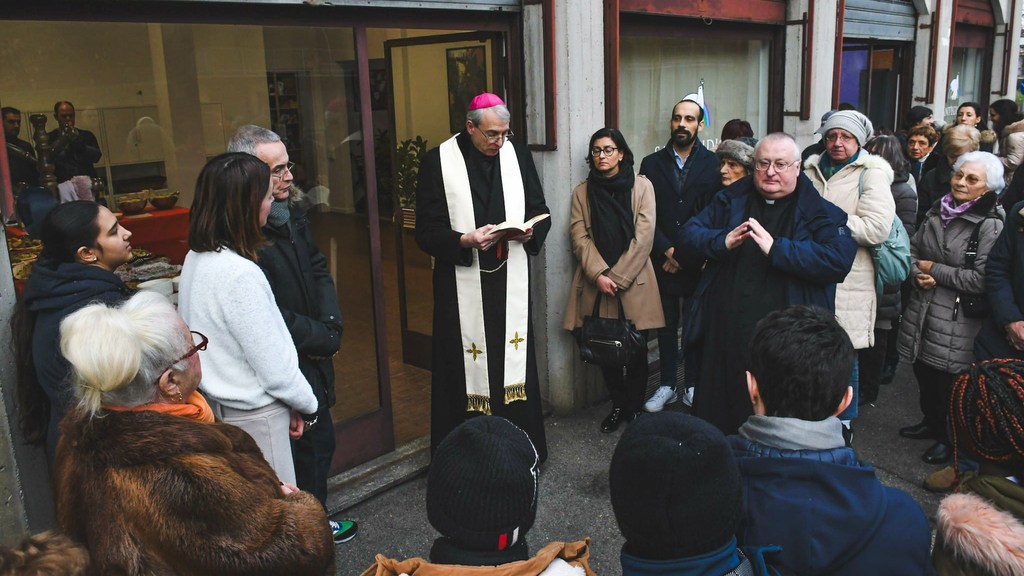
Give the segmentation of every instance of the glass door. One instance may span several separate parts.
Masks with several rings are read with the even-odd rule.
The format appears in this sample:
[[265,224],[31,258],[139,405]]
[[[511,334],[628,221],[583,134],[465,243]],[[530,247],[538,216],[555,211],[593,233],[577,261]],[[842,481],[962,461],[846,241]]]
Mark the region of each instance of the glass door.
[[886,128],[893,130],[900,128],[899,117],[902,104],[900,97],[903,91],[905,50],[900,43],[875,44],[860,39],[843,45],[840,85],[840,107],[847,103],[869,117],[876,128]]
[[433,311],[432,274],[433,266],[431,257],[419,249],[415,242],[415,195],[420,160],[425,153],[465,129],[465,116],[470,100],[483,91],[503,93],[496,47],[500,46],[500,34],[473,32],[387,40],[384,45],[390,91],[391,135],[390,147],[391,167],[390,181],[393,194],[395,256],[397,272],[397,298],[400,314],[402,359],[404,364],[430,370]]

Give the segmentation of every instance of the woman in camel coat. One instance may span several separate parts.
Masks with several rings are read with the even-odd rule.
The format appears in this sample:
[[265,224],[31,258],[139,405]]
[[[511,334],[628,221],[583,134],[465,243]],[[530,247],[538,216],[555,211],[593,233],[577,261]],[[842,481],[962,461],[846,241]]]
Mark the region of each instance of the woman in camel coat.
[[[595,132],[590,141],[588,162],[591,166],[590,176],[573,190],[570,230],[572,249],[579,263],[572,286],[563,325],[566,330],[581,328],[585,316],[592,315],[596,298],[601,294],[600,317],[618,318],[620,301],[626,317],[641,331],[663,327],[665,323],[653,267],[649,257],[653,245],[655,226],[655,198],[652,184],[645,177],[633,175],[633,156],[622,134],[614,128],[605,128]],[[620,370],[604,368],[603,372],[613,403],[613,410],[600,426],[603,432],[615,431],[622,420],[632,421],[643,407],[648,371],[645,353],[626,369],[625,378]]]

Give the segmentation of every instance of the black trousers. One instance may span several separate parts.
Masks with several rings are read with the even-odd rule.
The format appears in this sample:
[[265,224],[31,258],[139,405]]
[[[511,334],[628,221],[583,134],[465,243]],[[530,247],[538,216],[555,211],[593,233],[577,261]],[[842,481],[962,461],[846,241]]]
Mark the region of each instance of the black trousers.
[[326,402],[321,402],[317,415],[317,422],[312,428],[305,432],[301,438],[292,442],[292,451],[296,477],[296,485],[299,489],[309,492],[315,496],[326,509],[325,505],[327,496],[327,483],[331,463],[335,448],[334,428],[330,411]]
[[641,411],[644,403],[649,372],[647,353],[642,353],[629,365],[623,368],[614,368],[602,367],[602,373],[614,407],[619,408],[628,413]]
[[[859,382],[858,391],[860,396],[871,402],[876,400],[879,392],[881,376],[886,357],[887,343],[891,331],[875,328],[874,333],[875,343],[873,347],[857,350],[858,360]],[[855,402],[859,400],[855,398]]]
[[919,386],[919,404],[924,417],[924,421],[935,433],[937,439],[941,442],[948,445],[950,443],[947,432],[947,420],[949,408],[949,396],[956,374],[949,373],[930,367],[919,360],[913,363],[913,370]]

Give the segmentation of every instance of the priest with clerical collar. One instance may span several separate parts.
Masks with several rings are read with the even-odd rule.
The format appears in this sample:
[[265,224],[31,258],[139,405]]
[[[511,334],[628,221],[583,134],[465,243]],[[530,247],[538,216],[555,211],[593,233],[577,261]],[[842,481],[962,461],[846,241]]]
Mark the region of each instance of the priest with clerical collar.
[[467,115],[466,130],[427,152],[420,165],[416,202],[416,240],[419,247],[434,258],[433,286],[434,294],[431,414],[432,453],[449,432],[474,414],[491,414],[506,418],[526,432],[536,448],[541,462],[547,458],[531,319],[528,256],[537,255],[550,227],[550,219],[538,223],[525,234],[490,233],[491,229],[504,222],[523,222],[548,212],[541,185],[531,156],[524,146],[511,142],[510,113],[498,95],[483,93],[472,100]]

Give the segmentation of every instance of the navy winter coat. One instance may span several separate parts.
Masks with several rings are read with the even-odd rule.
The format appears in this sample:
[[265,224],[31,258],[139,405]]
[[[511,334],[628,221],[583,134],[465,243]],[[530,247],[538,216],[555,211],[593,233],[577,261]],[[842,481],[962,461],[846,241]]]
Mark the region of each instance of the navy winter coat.
[[991,308],[990,316],[985,322],[975,340],[974,353],[977,360],[986,360],[996,358],[1024,358],[1024,352],[1011,348],[1006,341],[1005,325],[1024,320],[1024,202],[1017,202],[1006,215],[1005,225],[988,255],[985,271],[986,290]]
[[33,362],[35,366],[39,383],[50,399],[51,407],[49,428],[47,434],[48,455],[52,459],[59,437],[58,424],[72,404],[73,398],[69,382],[70,366],[60,351],[60,323],[68,315],[94,302],[115,303],[129,296],[132,292],[116,275],[99,267],[76,263],[62,263],[51,258],[43,258],[35,264],[22,297],[27,308],[35,317],[32,347]]
[[335,402],[333,355],[339,351],[343,327],[334,280],[327,271],[325,257],[314,244],[309,228],[309,221],[304,212],[291,207],[291,230],[286,226],[275,228],[269,225],[264,227],[264,233],[272,243],[260,250],[258,264],[266,276],[298,353],[300,370],[310,384],[321,406],[332,406]]
[[[792,238],[776,238],[768,256],[772,266],[781,270],[788,276],[789,305],[815,305],[834,312],[836,284],[842,282],[851,269],[858,246],[846,227],[847,217],[845,212],[821,197],[808,177],[801,172],[794,192],[797,196]],[[685,225],[681,234],[683,250],[707,259],[706,267],[685,315],[683,332],[684,342],[692,342],[703,327],[700,311],[705,309],[708,289],[732,252],[725,247],[726,235],[743,222],[750,194],[757,194],[751,175],[737,181],[717,194],[709,206]]]
[[[671,141],[662,149],[645,157],[642,161],[639,173],[647,177],[654,186],[656,203],[656,226],[651,258],[660,292],[666,294],[689,296],[697,285],[701,274],[700,262],[687,257],[682,248],[682,228],[690,218],[700,212],[718,190],[721,179],[719,172],[720,163],[715,153],[710,151],[697,140],[692,147],[689,171],[683,189],[677,193],[678,169]],[[664,271],[662,267],[666,260],[664,253],[675,246],[674,258],[683,266],[679,272],[672,274]]]
[[922,509],[909,495],[897,489],[883,486],[870,466],[858,460],[853,450],[848,448],[819,451],[811,450],[778,450],[735,435],[728,437],[741,472],[745,505],[745,518],[737,536],[742,545],[759,546],[778,545],[783,550],[774,557],[775,562],[801,576],[830,575],[914,576],[935,574],[930,557],[930,526]]

